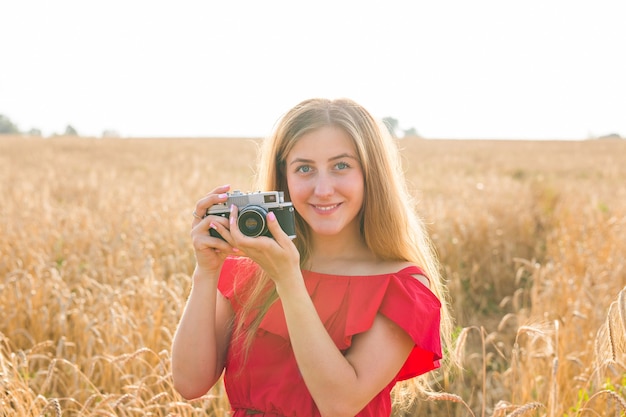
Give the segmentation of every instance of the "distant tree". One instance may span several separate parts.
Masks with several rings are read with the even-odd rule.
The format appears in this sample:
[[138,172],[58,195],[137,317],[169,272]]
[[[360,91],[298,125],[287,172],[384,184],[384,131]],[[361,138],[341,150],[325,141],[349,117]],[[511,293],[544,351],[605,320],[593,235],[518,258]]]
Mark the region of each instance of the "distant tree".
[[383,118],[383,122],[386,126],[390,133],[393,137],[397,137],[397,133],[399,129],[399,121],[396,119],[392,117],[388,116]]
[[405,130],[404,131],[404,137],[415,137],[419,136],[416,129],[413,127],[410,128]]
[[623,138],[617,133],[612,133],[606,135],[600,136],[596,139],[603,140],[620,140]]
[[65,129],[64,135],[69,136],[78,136],[78,133],[75,128],[70,125],[67,125]]
[[400,131],[403,133],[403,137],[413,137],[418,136],[417,130],[413,127],[406,129],[402,130],[399,123],[398,119],[393,118],[388,116],[383,118],[383,122],[386,126],[392,136],[395,138],[401,137],[399,135]]
[[16,134],[20,133],[20,132],[16,125],[7,117],[1,114],[0,115],[0,134]]
[[32,128],[26,133],[30,136],[35,136],[40,137],[42,136],[42,132],[40,129],[36,128]]
[[102,138],[120,138],[120,135],[118,131],[111,129],[105,129],[102,133]]

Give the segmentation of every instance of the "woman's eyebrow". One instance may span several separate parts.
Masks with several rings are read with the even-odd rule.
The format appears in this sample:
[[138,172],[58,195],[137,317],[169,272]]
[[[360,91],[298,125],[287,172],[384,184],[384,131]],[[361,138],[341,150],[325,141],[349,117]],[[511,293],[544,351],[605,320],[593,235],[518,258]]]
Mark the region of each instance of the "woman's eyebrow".
[[[352,155],[347,153],[342,153],[344,154],[337,155],[329,158],[327,162],[333,161],[339,159],[346,158],[357,159],[356,157]],[[289,165],[291,165],[297,163],[313,163],[315,162],[311,159],[301,158],[296,158],[290,162]]]
[[289,165],[292,165],[296,163],[312,163],[313,161],[313,160],[302,158],[296,158],[290,162]]
[[345,158],[357,159],[357,157],[353,155],[346,153],[344,153],[328,159],[329,162],[335,160]]

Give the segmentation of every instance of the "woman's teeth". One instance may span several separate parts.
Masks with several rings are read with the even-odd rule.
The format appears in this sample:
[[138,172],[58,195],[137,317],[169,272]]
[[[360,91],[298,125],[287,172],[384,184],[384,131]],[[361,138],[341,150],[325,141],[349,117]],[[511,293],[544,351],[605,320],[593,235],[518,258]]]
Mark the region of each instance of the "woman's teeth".
[[321,211],[329,211],[337,207],[337,205],[333,205],[331,206],[315,206],[315,208]]

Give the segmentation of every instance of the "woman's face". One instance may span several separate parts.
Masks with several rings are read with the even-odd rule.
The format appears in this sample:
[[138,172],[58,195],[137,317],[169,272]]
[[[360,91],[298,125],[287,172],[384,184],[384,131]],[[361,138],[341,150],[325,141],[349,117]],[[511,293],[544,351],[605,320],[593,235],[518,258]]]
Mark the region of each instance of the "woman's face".
[[343,232],[359,233],[358,214],[363,204],[364,194],[364,176],[352,138],[343,129],[333,126],[326,126],[303,135],[288,154],[286,160],[286,177],[291,201],[299,214],[308,224],[314,233],[327,236],[337,235]]

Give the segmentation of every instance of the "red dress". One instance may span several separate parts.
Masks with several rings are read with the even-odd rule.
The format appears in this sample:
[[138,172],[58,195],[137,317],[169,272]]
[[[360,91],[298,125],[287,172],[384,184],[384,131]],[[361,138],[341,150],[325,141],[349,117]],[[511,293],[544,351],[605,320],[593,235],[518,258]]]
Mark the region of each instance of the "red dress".
[[[366,276],[342,276],[303,271],[304,281],[322,322],[338,348],[344,353],[350,346],[353,335],[366,331],[370,328],[377,313],[383,314],[401,327],[414,339],[415,346],[397,376],[356,416],[361,417],[377,416],[389,416],[391,412],[390,392],[396,382],[414,377],[437,368],[442,357],[439,332],[441,304],[434,294],[411,274],[425,274],[418,267],[409,267],[395,273]],[[245,363],[239,349],[229,347],[224,378],[226,391],[235,417],[311,417],[320,415],[299,371],[292,349],[281,303],[279,298],[269,309],[260,325]],[[237,285],[245,280],[238,267],[243,258],[227,258],[222,269],[218,286],[221,293],[229,299],[236,315],[242,308],[234,294],[234,280],[237,273]]]

